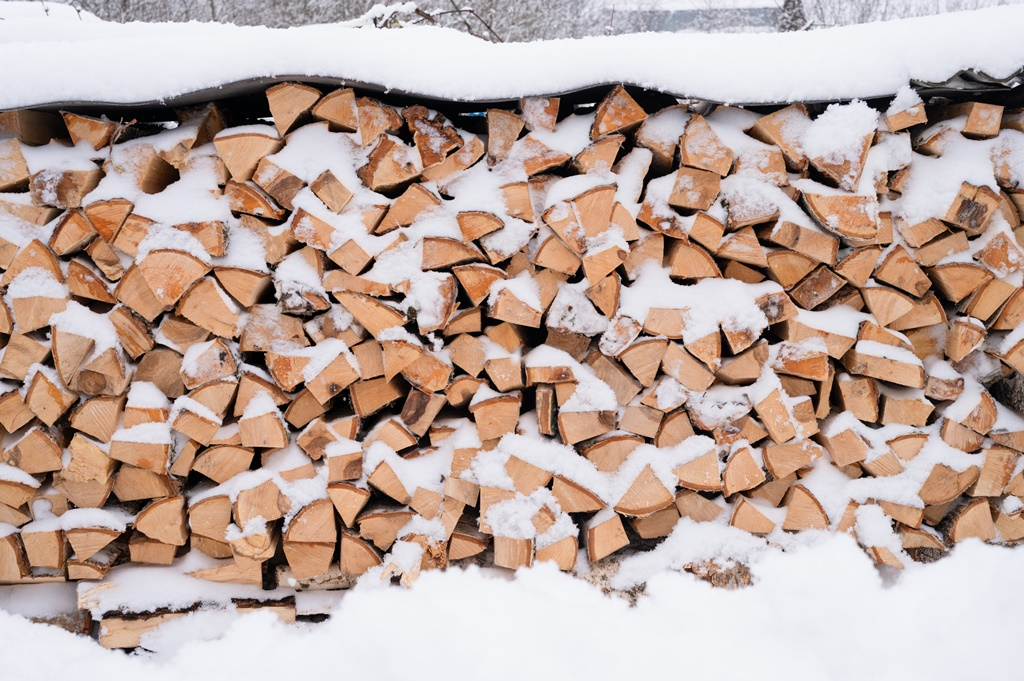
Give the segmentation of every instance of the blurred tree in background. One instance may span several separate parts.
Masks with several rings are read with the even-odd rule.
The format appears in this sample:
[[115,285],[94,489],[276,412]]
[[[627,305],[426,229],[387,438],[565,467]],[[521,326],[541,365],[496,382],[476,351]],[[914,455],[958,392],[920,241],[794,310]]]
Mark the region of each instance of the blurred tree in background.
[[[1023,0],[476,0],[472,3],[456,0],[419,0],[405,4],[398,17],[409,23],[432,24],[456,28],[490,40],[522,41],[644,31],[693,31],[704,32],[791,31],[895,19],[1022,2]],[[371,0],[41,0],[69,4],[114,22],[206,21],[282,27],[354,20],[384,6]]]

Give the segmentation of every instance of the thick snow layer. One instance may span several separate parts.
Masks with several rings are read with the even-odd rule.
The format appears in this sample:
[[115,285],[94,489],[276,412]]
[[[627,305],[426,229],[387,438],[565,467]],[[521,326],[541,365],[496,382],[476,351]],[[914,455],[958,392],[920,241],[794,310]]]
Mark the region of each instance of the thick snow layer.
[[[1016,678],[1018,662],[1012,652],[1019,636],[1006,617],[1024,607],[1024,553],[971,540],[957,547],[949,558],[927,565],[910,565],[895,583],[886,579],[848,536],[838,536],[787,553],[769,552],[751,567],[755,585],[736,591],[717,590],[689,575],[668,572],[653,576],[634,607],[544,563],[504,579],[501,573],[475,568],[423,573],[410,590],[373,588],[370,578],[340,597],[332,618],[321,624],[282,625],[271,613],[218,615],[205,610],[147,636],[147,646],[162,653],[130,655],[101,649],[92,641],[0,611],[0,633],[9,649],[22,652],[5,660],[4,677],[16,681],[45,678],[145,678],[149,680],[320,677],[338,670],[337,641],[360,653],[346,657],[346,673],[356,678],[411,678],[423,675],[423,664],[451,646],[451,630],[436,623],[464,621],[467,612],[477,613],[471,626],[459,628],[459,667],[484,670],[489,680],[522,679],[523,666],[501,662],[522,657],[524,627],[540,627],[544,642],[531,647],[531,666],[547,678],[661,678],[674,660],[684,660],[687,675],[720,675],[724,659],[755,660],[758,679],[961,679],[965,668],[979,678]],[[395,655],[395,637],[380,635],[398,624],[417,635],[402,638],[400,655]],[[608,648],[629,654],[595,654],[595,640]],[[198,600],[206,600],[209,586],[196,581]],[[800,642],[798,654],[778,654],[792,649],[794,640]]]
[[[531,43],[492,44],[450,29],[424,27],[384,30],[323,25],[284,29],[213,24],[121,24],[91,21],[8,20],[0,23],[0,60],[19,66],[0,93],[0,109],[79,101],[130,103],[155,102],[250,79],[300,77],[373,84],[387,90],[461,100],[496,100],[555,93],[620,81],[681,95],[737,103],[825,100],[890,96],[912,80],[942,83],[968,68],[1006,79],[1024,65],[1024,42],[1018,40],[1024,7],[1011,6],[891,22],[785,34],[641,34]],[[112,64],[110,54],[132,55]],[[409,59],[412,54],[430,54],[430,59]],[[808,55],[780,61],[779,55]],[[692,55],[714,55],[714,59],[695,59]]]

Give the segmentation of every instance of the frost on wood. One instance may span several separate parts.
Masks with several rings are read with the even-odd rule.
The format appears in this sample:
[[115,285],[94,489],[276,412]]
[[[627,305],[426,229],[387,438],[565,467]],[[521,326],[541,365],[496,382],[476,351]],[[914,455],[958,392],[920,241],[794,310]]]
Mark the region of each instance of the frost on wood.
[[[81,605],[104,622],[103,645],[135,648],[146,633],[113,610],[177,618],[193,607],[246,599],[293,619],[293,588],[341,588],[362,576],[410,584],[423,571],[471,560],[512,569],[549,561],[565,572],[619,564],[611,587],[632,590],[662,569],[726,569],[826,533],[850,533],[874,562],[899,569],[969,538],[1008,543],[1024,538],[1024,420],[993,385],[1024,370],[1024,255],[1020,218],[1024,161],[1020,114],[991,104],[928,102],[903,89],[889,103],[793,104],[762,114],[735,107],[659,107],[641,93],[615,87],[591,111],[533,98],[478,123],[420,106],[400,108],[357,92],[290,83],[271,89],[272,128],[250,111],[199,107],[128,141],[70,146],[13,136],[0,149],[16,176],[1,199],[0,423],[6,431],[0,475],[0,581],[79,580]],[[64,123],[41,112],[21,112],[27,121]],[[122,597],[88,585],[90,579],[116,585]],[[89,116],[70,117],[79,136]]]

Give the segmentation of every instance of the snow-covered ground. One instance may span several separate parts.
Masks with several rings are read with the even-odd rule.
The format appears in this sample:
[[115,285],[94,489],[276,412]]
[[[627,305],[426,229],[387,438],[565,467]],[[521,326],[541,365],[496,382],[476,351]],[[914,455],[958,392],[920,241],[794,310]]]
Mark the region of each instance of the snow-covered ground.
[[0,637],[6,650],[1,677],[8,681],[72,678],[104,678],[164,680],[327,678],[376,679],[444,678],[529,679],[621,679],[749,675],[765,681],[772,679],[1020,679],[1016,617],[1024,606],[1024,552],[967,541],[938,563],[911,566],[892,583],[882,576],[852,539],[841,534],[789,553],[770,552],[752,566],[755,586],[733,591],[714,589],[690,575],[667,571],[652,578],[634,607],[544,563],[514,574],[471,569],[424,573],[412,589],[376,588],[368,579],[342,597],[332,618],[321,624],[282,625],[270,614],[237,615],[223,612],[198,612],[166,625],[145,643],[159,652],[131,654],[100,649],[93,641],[0,611]]
[[0,61],[10,65],[0,92],[0,109],[72,102],[145,103],[256,78],[305,76],[377,85],[385,89],[443,98],[486,101],[556,93],[615,82],[655,88],[669,93],[731,103],[759,103],[845,99],[891,95],[912,80],[942,82],[969,68],[1002,80],[1018,71],[1024,63],[1024,42],[1018,38],[1024,22],[1024,6],[1017,5],[893,22],[787,34],[723,35],[643,34],[531,43],[492,44],[450,29],[418,27],[395,30],[360,29],[326,25],[279,29],[212,24],[123,24],[79,20],[73,15],[0,22]]

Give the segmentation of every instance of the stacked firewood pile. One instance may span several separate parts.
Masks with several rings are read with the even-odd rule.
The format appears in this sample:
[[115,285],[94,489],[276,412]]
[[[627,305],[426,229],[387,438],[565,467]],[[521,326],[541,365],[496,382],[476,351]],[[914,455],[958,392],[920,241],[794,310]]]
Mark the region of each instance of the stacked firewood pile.
[[174,121],[133,125],[74,112],[12,111],[0,115],[9,137],[0,144],[0,311],[3,442],[0,475],[0,581],[100,580],[118,563],[170,565],[188,551],[217,560],[194,577],[256,586],[376,572],[408,583],[422,570],[472,558],[510,569],[550,560],[564,570],[669,536],[680,523],[720,523],[774,540],[809,529],[853,533],[876,562],[897,567],[969,537],[1010,542],[1024,537],[1024,419],[994,398],[991,386],[1024,366],[1024,237],[1017,208],[1024,204],[1024,116],[987,103],[923,102],[907,88],[880,111],[860,101],[812,109],[796,103],[768,114],[688,103],[648,111],[621,86],[593,106],[561,106],[558,98],[523,99],[518,108],[451,120],[421,105],[395,107],[353,91],[284,83],[266,91],[272,122],[229,126],[217,105],[181,112]]

